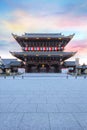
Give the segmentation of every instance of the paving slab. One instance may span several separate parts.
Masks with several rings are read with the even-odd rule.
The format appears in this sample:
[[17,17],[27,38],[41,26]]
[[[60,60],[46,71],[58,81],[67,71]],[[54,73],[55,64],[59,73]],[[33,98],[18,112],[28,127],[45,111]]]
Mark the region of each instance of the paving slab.
[[57,105],[59,112],[64,113],[62,112],[67,113],[74,113],[78,112],[77,113],[82,111],[80,109],[79,106],[76,105],[78,104],[72,104],[74,103],[70,104],[72,103],[66,103],[68,104],[62,103],[64,104],[57,104]]
[[23,120],[22,120],[20,125],[19,128],[21,130],[50,130],[50,128],[48,114],[42,113],[30,113],[28,114],[24,114]]
[[0,113],[0,130],[18,130],[18,128],[22,119],[23,115],[24,114],[14,113]]
[[73,114],[63,113],[51,113],[53,114],[49,114],[51,129],[52,130],[82,130],[81,126],[79,124],[72,115]]
[[45,113],[55,112],[59,112],[59,111],[56,104],[38,104],[37,108],[37,112],[41,112],[42,113],[47,112]]
[[79,124],[82,128],[83,130],[87,130],[87,113],[75,113],[73,114],[75,118]]
[[20,112],[24,113],[27,112],[28,113],[29,112],[33,113],[31,112],[36,112],[37,108],[37,104],[30,104],[22,103],[24,104],[20,103],[22,104],[17,104],[16,108],[15,108],[14,112],[15,112],[19,113],[17,112],[21,113]]
[[18,104],[11,104],[13,103],[9,104],[5,103],[0,103],[0,113],[7,113],[14,112],[14,111],[16,108]]

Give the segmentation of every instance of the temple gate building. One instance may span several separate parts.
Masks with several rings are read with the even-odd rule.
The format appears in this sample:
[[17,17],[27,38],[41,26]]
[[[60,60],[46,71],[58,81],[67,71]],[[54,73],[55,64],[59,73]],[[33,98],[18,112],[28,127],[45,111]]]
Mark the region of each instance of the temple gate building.
[[13,34],[12,34],[15,39],[21,47],[22,49],[22,51],[20,52],[11,52],[12,55],[19,59],[24,63],[24,67],[27,73],[28,72],[43,72],[41,71],[50,72],[61,72],[61,70],[64,65],[64,61],[65,61],[69,58],[73,56],[76,52],[64,52],[64,50],[65,46],[69,43],[72,38],[73,38],[74,34],[73,35],[65,36],[60,33],[55,34],[49,33],[51,34],[41,33],[43,34],[35,33],[25,33],[24,35],[20,36]]

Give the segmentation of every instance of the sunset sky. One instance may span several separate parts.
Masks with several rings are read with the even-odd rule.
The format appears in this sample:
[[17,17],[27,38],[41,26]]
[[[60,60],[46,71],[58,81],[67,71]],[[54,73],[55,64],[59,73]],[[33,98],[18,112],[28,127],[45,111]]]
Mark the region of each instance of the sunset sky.
[[0,56],[3,58],[12,58],[11,53],[10,55],[9,51],[20,51],[21,49],[20,47],[14,39],[11,34],[11,33],[20,34],[20,35],[26,32],[35,33],[60,33],[60,32],[65,35],[69,35],[75,33],[75,35],[68,45],[66,46],[65,51],[77,51],[77,54],[71,59],[73,60],[76,58],[80,58],[80,63],[86,63],[87,65],[87,0],[3,0],[1,1],[0,2]]

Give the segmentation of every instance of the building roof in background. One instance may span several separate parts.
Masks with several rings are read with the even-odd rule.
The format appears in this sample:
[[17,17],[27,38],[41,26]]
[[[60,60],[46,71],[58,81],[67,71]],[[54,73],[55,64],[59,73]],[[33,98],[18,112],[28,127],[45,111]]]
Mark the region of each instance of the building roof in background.
[[16,62],[18,60],[16,59],[2,59],[2,60],[4,64],[4,65],[8,64],[12,62]]
[[16,59],[2,59],[4,66],[4,68],[10,68],[12,66],[21,66],[21,61],[19,61]]
[[77,66],[77,69],[87,69],[87,65],[83,65],[81,66]]
[[68,66],[72,66],[72,67],[76,66],[76,62],[74,61],[66,61],[65,60],[64,65],[68,67]]

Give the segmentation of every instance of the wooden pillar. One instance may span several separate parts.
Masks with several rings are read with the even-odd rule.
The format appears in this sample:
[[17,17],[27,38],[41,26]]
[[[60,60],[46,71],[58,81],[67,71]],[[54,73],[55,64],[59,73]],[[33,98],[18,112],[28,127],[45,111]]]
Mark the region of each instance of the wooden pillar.
[[31,70],[31,66],[30,65],[26,65],[25,67],[25,71],[26,73],[33,72]]
[[37,68],[37,72],[40,72],[40,66],[38,64]]
[[48,64],[46,67],[46,72],[49,72],[50,68],[50,66]]
[[55,73],[61,73],[61,69],[60,65],[56,65],[54,66],[55,68]]

